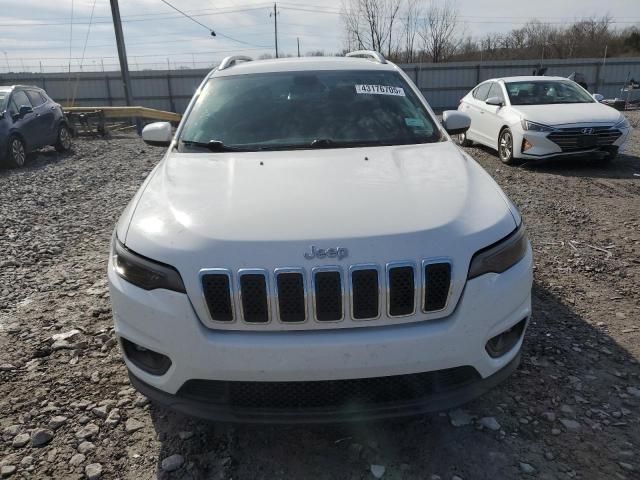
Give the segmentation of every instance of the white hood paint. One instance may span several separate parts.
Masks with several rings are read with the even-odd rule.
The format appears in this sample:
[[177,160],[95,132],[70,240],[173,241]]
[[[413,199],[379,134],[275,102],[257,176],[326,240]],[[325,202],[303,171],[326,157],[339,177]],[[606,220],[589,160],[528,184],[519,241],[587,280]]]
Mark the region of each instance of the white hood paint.
[[[241,153],[169,153],[155,171],[133,211],[126,238],[120,237],[130,249],[151,259],[173,265],[180,272],[192,302],[200,318],[208,318],[198,281],[198,270],[205,268],[254,268],[303,267],[309,271],[314,266],[339,264],[345,269],[354,264],[375,262],[383,267],[387,262],[408,260],[418,263],[424,258],[447,257],[453,260],[452,301],[442,316],[451,314],[463,289],[470,260],[474,252],[499,240],[515,229],[516,222],[504,195],[489,175],[450,141],[426,145],[367,148]],[[339,261],[334,258],[306,260],[303,255],[313,245],[320,248],[348,248],[348,257]]]
[[580,104],[538,105],[517,105],[510,107],[524,119],[541,124],[556,126],[566,126],[586,124],[592,125],[595,124],[612,125],[620,120],[620,113],[613,108],[599,103],[584,103]]

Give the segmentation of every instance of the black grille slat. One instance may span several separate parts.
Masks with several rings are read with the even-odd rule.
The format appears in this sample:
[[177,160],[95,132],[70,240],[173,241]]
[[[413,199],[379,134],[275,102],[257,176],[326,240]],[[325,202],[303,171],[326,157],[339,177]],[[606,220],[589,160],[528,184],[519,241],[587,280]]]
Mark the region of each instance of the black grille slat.
[[353,318],[358,320],[365,319],[377,318],[379,314],[379,286],[378,271],[375,269],[363,269],[361,270],[356,270],[351,273],[352,289],[352,308]]
[[415,298],[415,289],[414,268],[410,266],[403,266],[401,267],[394,267],[389,269],[389,284],[388,288],[389,294],[389,316],[400,316],[409,315],[414,312]]
[[207,274],[202,277],[203,290],[208,308],[212,319],[218,321],[233,321],[233,316],[232,301],[230,289],[230,278],[225,274]]
[[279,273],[277,276],[278,302],[279,314],[281,322],[302,322],[306,320],[306,310],[304,290],[304,281],[302,273],[286,273]]
[[266,323],[269,319],[266,280],[265,276],[261,274],[252,274],[248,273],[241,275],[240,280],[241,299],[244,321],[251,323]]
[[430,372],[403,375],[345,380],[306,381],[292,382],[243,382],[204,380],[188,380],[179,391],[178,396],[208,403],[223,404],[240,408],[279,409],[293,409],[327,407],[347,407],[419,400],[431,395],[462,387],[481,378],[476,370],[469,366],[454,368]]
[[318,321],[334,321],[341,320],[343,315],[342,285],[340,272],[334,271],[329,271],[325,272],[315,272],[315,295],[316,317]]
[[425,290],[424,309],[426,312],[442,310],[446,305],[450,288],[451,274],[451,267],[449,263],[434,263],[425,266]]

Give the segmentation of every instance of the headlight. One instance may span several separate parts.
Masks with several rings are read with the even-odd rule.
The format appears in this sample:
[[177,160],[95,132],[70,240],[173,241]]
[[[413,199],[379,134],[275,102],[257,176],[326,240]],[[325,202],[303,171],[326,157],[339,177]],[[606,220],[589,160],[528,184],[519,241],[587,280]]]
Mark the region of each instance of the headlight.
[[159,289],[161,288],[183,293],[187,293],[180,275],[174,267],[153,261],[152,261],[134,253],[121,244],[117,238],[114,238],[113,251],[113,263],[117,274],[125,280],[143,289],[148,290]]
[[468,275],[468,280],[490,272],[502,273],[517,263],[525,256],[528,246],[528,239],[523,223],[518,228],[507,237],[493,245],[479,251],[472,257]]
[[550,132],[554,130],[552,127],[545,125],[529,121],[530,120],[523,119],[521,122],[522,127],[524,130],[538,132]]
[[631,127],[631,126],[627,118],[623,115],[622,114],[619,120],[612,128],[623,129],[627,129]]

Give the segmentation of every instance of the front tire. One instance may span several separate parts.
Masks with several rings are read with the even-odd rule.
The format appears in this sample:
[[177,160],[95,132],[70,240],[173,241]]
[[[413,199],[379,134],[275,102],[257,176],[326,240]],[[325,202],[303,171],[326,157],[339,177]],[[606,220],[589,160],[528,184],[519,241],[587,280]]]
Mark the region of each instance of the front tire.
[[469,140],[466,133],[462,133],[455,136],[455,140],[458,145],[462,147],[469,147],[473,145],[473,141]]
[[512,165],[516,162],[513,155],[513,137],[512,133],[509,128],[504,128],[500,133],[498,141],[498,155],[503,164]]
[[16,135],[12,135],[9,139],[7,152],[6,156],[8,164],[10,168],[20,168],[24,166],[26,161],[26,147],[24,141],[20,137]]
[[66,125],[62,124],[59,128],[58,133],[57,140],[54,146],[57,152],[61,152],[60,153],[68,151],[71,147],[71,133],[69,129]]

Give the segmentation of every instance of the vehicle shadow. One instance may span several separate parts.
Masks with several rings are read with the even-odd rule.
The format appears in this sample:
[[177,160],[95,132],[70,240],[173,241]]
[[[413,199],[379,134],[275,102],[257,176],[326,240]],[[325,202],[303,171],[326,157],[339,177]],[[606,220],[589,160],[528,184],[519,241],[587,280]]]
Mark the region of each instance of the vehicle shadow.
[[0,176],[6,175],[10,175],[14,172],[39,170],[44,168],[53,163],[57,163],[63,159],[75,156],[75,151],[72,149],[66,152],[62,153],[57,152],[53,147],[48,147],[45,149],[36,151],[28,154],[24,166],[20,168],[10,168],[1,162],[0,163]]
[[[633,426],[638,413],[639,400],[623,393],[640,372],[640,368],[632,354],[606,334],[606,326],[598,327],[590,324],[551,291],[536,283],[533,292],[534,313],[523,349],[522,364],[515,374],[497,388],[462,408],[474,418],[495,417],[501,428],[495,431],[481,427],[475,419],[465,426],[453,427],[446,413],[390,421],[334,425],[277,426],[212,424],[180,415],[155,406],[151,410],[152,420],[161,444],[156,474],[158,479],[289,478],[339,479],[372,478],[371,465],[385,467],[384,478],[452,478],[453,474],[465,479],[522,478],[522,462],[532,466],[539,478],[626,478],[615,456],[621,451],[640,444],[640,429]],[[186,461],[181,468],[171,473],[161,470],[161,460],[173,454],[183,455]],[[589,449],[576,447],[586,441]]]
[[522,169],[526,169],[530,171],[568,177],[586,177],[608,179],[623,179],[640,181],[640,156],[631,153],[619,154],[614,160],[607,164],[600,163],[596,160],[587,156],[581,156],[561,158],[555,158],[543,160],[527,161],[514,166],[506,166],[501,163],[495,151],[485,146],[474,145],[466,150],[474,157],[474,150],[480,151],[485,155],[493,158],[496,165],[501,165],[505,168]]

